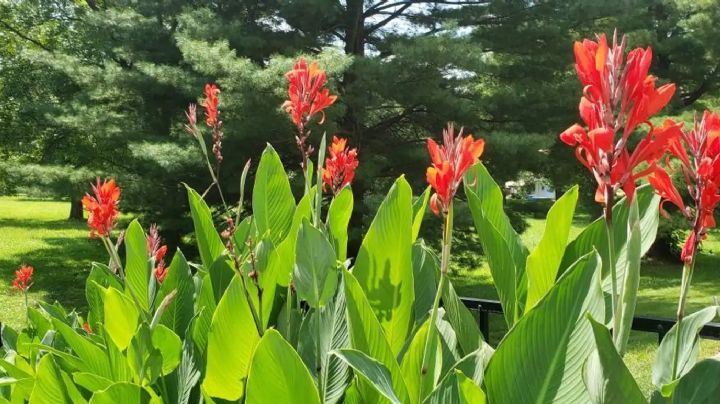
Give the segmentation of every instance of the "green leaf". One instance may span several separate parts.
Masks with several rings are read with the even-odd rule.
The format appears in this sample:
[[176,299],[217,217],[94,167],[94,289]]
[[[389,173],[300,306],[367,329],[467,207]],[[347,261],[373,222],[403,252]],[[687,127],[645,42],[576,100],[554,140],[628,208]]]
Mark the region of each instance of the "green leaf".
[[528,284],[527,302],[525,307],[526,311],[533,307],[547,292],[554,285],[562,258],[566,247],[578,197],[578,187],[574,186],[553,204],[547,215],[547,219],[542,237],[536,248],[527,258],[526,269]]
[[95,392],[97,391],[104,390],[111,386],[114,382],[111,380],[95,374],[86,372],[77,372],[73,374],[73,379],[75,383],[91,392]]
[[426,211],[431,192],[431,188],[429,185],[425,190],[413,203],[413,214],[412,237],[412,241],[415,242],[418,237]]
[[193,324],[193,329],[192,338],[202,357],[206,359],[208,336],[211,323],[217,304],[213,294],[212,282],[208,274],[202,280],[196,306],[196,318]]
[[82,366],[80,370],[94,373],[107,378],[113,378],[113,372],[108,357],[103,350],[88,339],[79,334],[69,326],[62,322],[56,319],[51,319],[55,328],[62,336],[64,341],[69,345],[80,360]]
[[428,404],[442,404],[447,403],[470,404],[483,404],[487,401],[484,392],[470,379],[459,370],[455,370],[453,373],[449,374],[424,402]]
[[508,333],[495,351],[487,367],[484,381],[490,403],[588,402],[588,396],[582,380],[582,365],[594,349],[591,326],[584,317],[587,312],[597,318],[604,318],[604,303],[599,281],[601,260],[595,252],[582,258],[560,278],[558,282],[533,309],[526,313]]
[[231,282],[222,298],[219,302],[212,319],[208,337],[207,352],[207,364],[203,388],[208,395],[228,400],[238,400],[244,393],[244,380],[247,375],[253,351],[260,338],[244,292],[242,281],[237,275]]
[[180,362],[182,346],[182,342],[179,336],[166,326],[159,324],[152,332],[152,345],[161,352],[162,359],[161,375],[167,375],[176,369]]
[[628,227],[627,231],[629,238],[625,250],[627,266],[625,270],[624,283],[618,293],[621,294],[620,302],[621,308],[621,320],[620,329],[618,332],[618,350],[621,357],[625,354],[628,341],[631,332],[637,297],[640,279],[640,268],[642,256],[642,236],[640,228],[640,222],[637,199],[636,197],[631,204],[628,220]]
[[123,288],[116,275],[114,275],[106,265],[93,263],[90,273],[86,279],[85,294],[89,309],[87,322],[94,328],[99,328],[98,324],[104,322],[104,308],[103,299],[104,293],[103,289],[111,287],[120,290]]
[[346,312],[346,304],[344,288],[341,284],[335,297],[321,312],[321,328],[322,332],[320,338],[322,357],[322,378],[322,401],[329,404],[338,402],[342,399],[350,379],[350,370],[345,362],[330,354],[331,351],[350,347],[350,340]]
[[488,345],[484,340],[475,317],[463,303],[455,291],[452,283],[448,281],[443,291],[442,298],[447,320],[451,325],[456,334],[462,353],[466,355]]
[[[677,369],[678,373],[677,378],[681,377],[690,371],[697,361],[699,353],[699,338],[698,334],[704,325],[712,321],[716,316],[718,312],[718,306],[710,306],[687,316],[683,319],[680,336],[680,348]],[[670,330],[663,339],[656,353],[655,361],[652,370],[652,382],[659,389],[673,382],[672,375],[672,364],[677,332],[677,323]]]
[[208,206],[201,196],[193,189],[187,187],[189,205],[199,252],[202,263],[206,270],[214,263],[223,252],[225,248],[221,238],[215,228],[213,221],[211,212]]
[[136,332],[138,324],[138,312],[133,302],[130,298],[113,288],[105,289],[104,311],[105,323],[105,330],[119,349],[125,351]]
[[343,188],[332,200],[329,207],[327,220],[329,232],[338,261],[344,262],[347,258],[348,226],[352,214],[354,199],[352,190],[349,186]]
[[[503,307],[503,314],[509,327],[513,325],[520,315],[518,289],[517,268],[513,260],[512,254],[506,241],[492,223],[486,219],[481,208],[472,209],[475,225],[478,230],[483,251],[486,256],[495,287],[500,301]],[[470,190],[468,194],[468,202],[471,207],[478,205],[478,199]]]
[[321,231],[312,226],[308,221],[304,220],[299,231],[296,248],[296,257],[293,280],[298,296],[307,302],[313,308],[318,308],[324,306],[328,300],[333,296],[337,286],[336,257],[332,246]]
[[421,326],[411,340],[407,350],[402,358],[401,369],[407,387],[411,402],[421,402],[431,393],[440,377],[442,369],[442,351],[438,334],[434,333],[430,346],[428,351],[430,355],[427,361],[428,367],[424,369],[423,362],[428,334],[430,319],[428,318]]
[[45,355],[40,360],[38,366],[33,389],[30,398],[30,403],[46,404],[73,403],[68,396],[59,372],[51,355]]
[[131,296],[135,298],[142,309],[147,311],[149,307],[148,288],[150,272],[151,272],[150,263],[147,247],[147,241],[146,236],[139,222],[136,219],[131,222],[126,231],[124,241],[126,249],[125,280],[126,288],[128,288]]
[[95,393],[90,400],[90,404],[105,404],[128,403],[162,403],[162,400],[152,394],[141,386],[125,382],[116,383],[104,390]]
[[[349,271],[343,269],[343,275],[347,305],[347,314],[352,347],[379,361],[389,370],[392,380],[393,389],[402,402],[409,402],[407,388],[395,355],[392,351],[383,329],[364,293],[359,283]],[[379,397],[372,387],[365,383],[360,383],[358,387],[367,402],[374,402]]]
[[[581,257],[596,249],[602,258],[608,256],[607,232],[606,233],[604,218],[600,217],[590,224],[567,247],[560,268],[566,269]],[[649,186],[641,186],[636,190],[635,198],[638,202],[638,210],[643,213],[640,218],[641,248],[641,256],[647,252],[654,242],[659,221],[658,210],[660,199]],[[616,253],[617,280],[619,284],[623,282],[625,269],[627,265],[627,245],[629,209],[626,198],[622,198],[613,208],[613,229]],[[609,276],[610,271],[608,262],[604,258],[603,267],[603,290],[609,293],[611,289],[611,280]],[[613,313],[607,313],[610,317]]]
[[360,351],[352,349],[343,349],[332,353],[347,363],[355,372],[359,376],[370,385],[374,387],[376,391],[393,403],[397,404],[401,403],[393,390],[392,381],[389,370],[383,364],[372,358]]
[[481,347],[459,360],[453,367],[454,368],[459,370],[472,379],[475,384],[482,385],[484,377],[485,369],[495,350],[485,342]]
[[437,288],[437,275],[439,272],[439,262],[437,258],[430,248],[426,246],[425,242],[421,239],[413,243],[412,257],[415,302],[414,300],[415,325],[421,323],[425,317],[427,317],[432,307]]
[[189,266],[182,252],[178,248],[169,267],[167,275],[160,288],[156,300],[157,305],[169,294],[176,290],[176,294],[162,315],[160,323],[171,329],[178,335],[184,335],[194,315],[193,311],[195,286],[193,282]]
[[648,403],[632,375],[625,365],[621,357],[618,353],[613,342],[608,329],[602,324],[595,321],[592,317],[587,316],[592,328],[597,351],[591,355],[585,365],[584,376],[585,383],[592,401],[599,404],[624,403],[631,404]]
[[252,197],[252,204],[254,219],[260,235],[264,237],[268,236],[276,245],[286,237],[290,228],[295,208],[295,202],[286,172],[278,155],[272,146],[268,144],[262,155],[256,174]]
[[303,221],[312,219],[312,208],[311,204],[317,188],[313,187],[308,194],[304,195],[298,203],[294,213],[291,227],[287,237],[279,244],[275,250],[277,254],[278,263],[277,261],[278,268],[277,283],[283,287],[287,287],[291,280],[296,257],[295,250],[296,246],[296,242],[300,227]]
[[276,330],[270,329],[264,335],[258,344],[253,356],[247,383],[247,397],[245,401],[247,404],[284,403],[320,403],[320,398],[312,377],[295,350],[288,344]]
[[683,404],[713,404],[717,403],[720,396],[720,360],[717,358],[709,358],[699,362],[684,376],[680,380],[674,391],[672,398],[672,403]]
[[391,188],[378,210],[363,241],[353,270],[353,274],[363,289],[384,330],[393,353],[397,356],[404,345],[413,321],[412,314],[414,302],[414,288],[412,264],[412,216],[412,191],[404,177],[400,177]]

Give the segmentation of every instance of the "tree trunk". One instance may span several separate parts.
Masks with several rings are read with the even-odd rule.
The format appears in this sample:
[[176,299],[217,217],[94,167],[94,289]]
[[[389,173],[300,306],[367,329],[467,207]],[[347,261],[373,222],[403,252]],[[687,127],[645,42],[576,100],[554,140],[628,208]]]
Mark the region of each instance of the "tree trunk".
[[81,199],[75,197],[71,197],[71,204],[69,218],[71,220],[84,220],[83,213],[83,207]]

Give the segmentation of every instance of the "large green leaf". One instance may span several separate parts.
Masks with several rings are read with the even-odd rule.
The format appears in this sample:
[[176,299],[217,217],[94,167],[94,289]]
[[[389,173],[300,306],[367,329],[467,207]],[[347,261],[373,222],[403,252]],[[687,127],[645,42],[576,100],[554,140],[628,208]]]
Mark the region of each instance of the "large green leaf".
[[484,404],[486,401],[485,393],[468,377],[458,370],[455,370],[445,378],[425,401],[426,404],[442,404],[447,403],[470,404]]
[[[345,270],[343,272],[346,298],[348,322],[352,347],[379,361],[389,370],[392,380],[393,389],[402,402],[408,402],[409,398],[406,385],[402,376],[400,367],[385,335],[384,331],[359,283],[351,273]],[[367,402],[375,402],[380,398],[373,388],[364,383],[359,383],[358,388]]]
[[211,212],[208,206],[201,196],[193,189],[187,187],[189,205],[194,226],[195,236],[202,263],[206,270],[214,263],[223,252],[225,248],[223,243],[214,225]]
[[117,289],[111,288],[105,290],[104,308],[105,326],[105,330],[119,349],[123,350],[127,348],[136,332],[138,324],[138,312],[132,300],[124,294],[120,293]]
[[159,350],[162,358],[161,367],[161,375],[167,375],[176,369],[180,362],[181,357],[182,343],[180,337],[167,327],[161,324],[159,324],[152,332],[152,345]]
[[461,353],[465,355],[475,351],[480,348],[488,345],[484,340],[475,317],[463,303],[455,291],[451,281],[447,281],[442,296],[443,306],[446,313],[446,319],[451,325],[456,334]]
[[624,278],[622,286],[619,292],[620,296],[619,307],[621,311],[620,328],[618,332],[617,345],[620,356],[624,356],[632,327],[640,279],[640,269],[642,254],[642,236],[640,226],[640,220],[638,208],[637,197],[631,204],[628,220],[628,226],[627,230],[629,237],[626,247],[623,251],[626,255],[626,261],[627,265],[624,271]]
[[291,281],[293,269],[295,261],[295,252],[297,236],[301,225],[303,221],[312,219],[312,202],[316,189],[314,186],[308,194],[304,195],[300,200],[294,212],[291,226],[288,235],[275,249],[278,268],[277,283],[283,287],[287,287]]
[[549,289],[554,285],[562,258],[566,247],[578,197],[578,187],[574,186],[555,202],[548,213],[543,235],[534,251],[527,257],[526,269],[528,284],[527,300],[525,310],[532,308]]
[[[401,366],[402,373],[407,387],[411,402],[422,402],[430,393],[434,388],[441,375],[442,367],[442,353],[440,339],[437,333],[433,333],[433,339],[428,342],[428,333],[430,322],[429,317],[421,326],[412,338],[408,347],[402,359]],[[428,351],[427,368],[423,366],[426,343],[429,343]]]
[[352,349],[342,349],[333,353],[347,363],[365,382],[374,387],[377,392],[394,404],[400,404],[401,402],[398,398],[393,390],[391,377],[387,368],[381,363],[360,351]]
[[346,303],[344,287],[340,286],[335,297],[321,312],[321,333],[320,338],[322,358],[321,380],[322,386],[321,390],[323,403],[332,404],[341,400],[349,383],[350,371],[346,363],[330,353],[331,351],[350,347],[350,341],[346,311]]
[[[595,250],[603,257],[608,257],[608,246],[604,218],[600,217],[590,224],[567,246],[560,269],[566,269],[579,258]],[[658,209],[660,199],[649,186],[641,186],[636,190],[635,197],[638,202],[638,211],[642,213],[640,218],[641,248],[641,255],[645,254],[654,242],[659,221]],[[616,254],[617,281],[623,282],[625,269],[627,265],[627,246],[629,209],[626,198],[622,198],[613,208],[613,230]],[[604,258],[603,267],[603,290],[607,292],[611,291],[611,281],[609,275],[609,264]]]
[[412,191],[404,177],[400,177],[391,188],[378,210],[363,241],[354,267],[353,274],[361,286],[384,330],[393,353],[397,356],[404,345],[413,321],[412,315],[414,300],[414,291],[412,261]]
[[116,275],[114,275],[106,265],[93,263],[90,273],[86,279],[85,294],[89,309],[87,322],[94,328],[104,321],[104,307],[103,303],[104,289],[111,287],[122,290],[122,285],[119,281]]
[[[678,357],[677,373],[677,379],[690,371],[697,361],[699,353],[699,338],[698,334],[704,325],[710,322],[717,316],[718,310],[718,306],[710,306],[687,316],[683,319],[680,336],[680,349]],[[656,357],[652,370],[652,380],[654,385],[659,389],[663,389],[664,386],[672,383],[672,360],[675,347],[677,331],[677,323],[670,330],[663,339],[656,353]]]
[[151,269],[147,246],[146,236],[141,226],[137,220],[133,220],[128,227],[125,233],[124,243],[126,248],[125,281],[126,287],[129,289],[130,295],[134,297],[142,309],[147,311],[149,307],[148,286]]
[[72,403],[68,395],[58,370],[51,355],[45,355],[40,360],[38,366],[33,389],[30,398],[30,403],[47,404],[51,404]]
[[120,383],[116,383],[104,390],[95,393],[90,400],[90,404],[105,404],[128,403],[134,403],[143,404],[148,403],[159,404],[163,401],[153,393],[151,395],[150,391],[138,385],[125,382]]
[[[470,193],[477,197],[476,201],[471,203],[469,194],[468,201],[474,219],[478,209],[482,209],[482,216],[494,226],[506,242],[516,268],[518,281],[522,280],[528,252],[517,233],[512,227],[509,219],[505,213],[503,207],[503,192],[482,163],[477,163],[465,174],[464,181],[466,195]],[[476,220],[476,231],[482,232]]]
[[590,397],[594,403],[603,404],[622,403],[633,404],[648,403],[632,375],[625,365],[621,357],[618,353],[613,342],[608,329],[602,324],[595,321],[592,317],[588,316],[593,332],[596,347],[596,351],[588,359],[585,365],[584,380]]
[[268,144],[262,155],[256,174],[252,197],[253,216],[259,233],[262,237],[269,237],[276,245],[285,238],[291,225],[295,206],[295,202],[286,172],[278,155],[272,146]]
[[[519,317],[520,313],[520,302],[518,294],[518,271],[508,244],[501,234],[490,221],[486,219],[481,208],[471,208],[476,227],[480,236],[481,245],[486,256],[495,287],[502,305],[505,319],[508,326],[512,326]],[[471,207],[478,205],[478,199],[471,190],[468,194],[468,202]]]
[[309,221],[304,220],[299,231],[296,248],[296,258],[293,276],[294,285],[299,297],[306,301],[313,308],[323,307],[333,295],[337,286],[336,256],[332,246],[323,233],[311,225]]
[[419,325],[429,314],[432,307],[437,288],[437,275],[439,272],[439,263],[437,258],[430,248],[428,248],[422,239],[417,241],[413,244],[412,255],[412,259],[415,299],[414,303],[415,323]]
[[252,354],[260,338],[246,297],[241,279],[237,275],[231,282],[223,296],[220,300],[213,316],[208,336],[207,351],[207,364],[203,386],[204,392],[210,396],[230,400],[238,400],[244,393],[244,380],[247,375]]
[[413,203],[413,216],[412,235],[412,239],[414,243],[417,238],[421,229],[422,223],[426,213],[428,203],[431,192],[431,188],[429,185],[425,190]]
[[558,282],[533,309],[526,313],[509,332],[500,344],[488,364],[484,382],[490,403],[546,403],[550,402],[583,403],[589,399],[582,380],[582,365],[594,349],[591,326],[584,316],[588,312],[596,318],[604,318],[604,303],[599,281],[601,260],[597,253],[591,253],[581,259],[561,277]]
[[177,335],[184,335],[194,314],[193,309],[194,302],[193,297],[195,288],[189,266],[184,256],[180,250],[177,250],[169,267],[168,272],[159,290],[156,300],[158,305],[169,294],[174,290],[176,294],[162,315],[161,319],[161,323],[174,331]]
[[284,339],[276,330],[270,329],[264,335],[258,344],[252,359],[247,385],[247,396],[245,403],[249,404],[284,403],[320,403],[320,398],[312,377],[295,350]]
[[327,221],[329,233],[336,253],[337,259],[344,262],[347,258],[348,226],[352,214],[354,201],[352,190],[349,186],[343,188],[338,195],[333,198],[330,204],[328,211]]
[[703,360],[699,362],[684,376],[680,380],[674,391],[672,398],[672,403],[683,404],[716,404],[720,398],[720,361],[717,357]]
[[192,338],[202,357],[206,358],[208,335],[213,316],[217,306],[213,293],[212,283],[209,275],[206,275],[200,282],[200,287],[196,304],[196,316],[193,326]]
[[110,363],[107,356],[100,347],[78,333],[69,326],[62,322],[56,319],[52,319],[53,326],[62,336],[64,341],[71,347],[75,355],[79,358],[82,365],[82,370],[94,373],[104,377],[111,378],[113,373]]

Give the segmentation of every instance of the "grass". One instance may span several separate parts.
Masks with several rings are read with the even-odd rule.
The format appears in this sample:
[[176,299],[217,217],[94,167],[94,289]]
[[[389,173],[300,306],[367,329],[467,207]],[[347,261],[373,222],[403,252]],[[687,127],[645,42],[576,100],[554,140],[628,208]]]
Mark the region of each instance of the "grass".
[[29,295],[31,305],[40,300],[48,302],[58,301],[68,308],[76,307],[83,312],[86,308],[84,292],[85,279],[90,270],[91,262],[104,260],[106,255],[99,240],[90,239],[86,223],[79,221],[67,221],[70,206],[68,202],[28,199],[17,197],[1,197],[0,202],[0,322],[6,323],[12,327],[22,327],[25,323],[24,299],[21,293],[11,288],[15,270],[23,263],[35,267],[33,282]]
[[[675,317],[680,286],[681,264],[646,260],[643,262],[636,311],[636,315],[647,315],[670,318]],[[715,231],[704,243],[703,249],[698,257],[692,281],[692,287],[688,297],[686,314],[692,313],[713,303],[713,296],[720,296],[720,277],[717,271],[720,266],[720,232]],[[651,375],[657,347],[657,334],[633,331],[630,336],[629,347],[625,360],[629,368],[643,391],[649,393],[652,389]],[[481,260],[479,267],[454,266],[454,283],[459,295],[464,296],[493,299],[498,299],[487,263]],[[532,218],[528,219],[529,226],[521,237],[530,250],[538,244],[544,230],[544,220]],[[507,330],[503,317],[499,316],[491,316],[491,334],[490,343],[496,346]],[[701,339],[701,357],[712,356],[720,352],[720,341],[716,341]],[[571,229],[571,239],[578,235],[588,221],[587,218],[579,218]]]
[[[105,261],[106,255],[100,242],[89,238],[85,222],[68,221],[69,203],[13,197],[0,197],[0,321],[14,327],[24,326],[24,303],[22,295],[10,287],[16,269],[23,263],[35,266],[34,283],[30,292],[31,303],[41,300],[49,302],[58,301],[66,307],[85,311],[84,284],[92,261]],[[674,317],[680,285],[681,264],[648,261],[643,263],[636,314]],[[704,249],[698,259],[688,303],[688,313],[710,305],[714,296],[720,295],[720,283],[716,272],[720,265],[720,233],[714,232],[704,244]],[[454,283],[460,295],[496,299],[497,295],[486,263],[481,259],[464,259],[460,257],[454,268]],[[626,362],[643,390],[647,392],[651,391],[651,370],[657,345],[657,334],[632,332]],[[537,245],[544,229],[544,220],[531,218],[522,237],[529,249]],[[497,344],[507,330],[501,316],[493,316],[491,322],[491,343]],[[706,357],[720,352],[720,341],[701,340],[701,355]],[[588,218],[579,218],[571,231],[571,237],[577,236]],[[475,266],[466,263],[477,262]]]

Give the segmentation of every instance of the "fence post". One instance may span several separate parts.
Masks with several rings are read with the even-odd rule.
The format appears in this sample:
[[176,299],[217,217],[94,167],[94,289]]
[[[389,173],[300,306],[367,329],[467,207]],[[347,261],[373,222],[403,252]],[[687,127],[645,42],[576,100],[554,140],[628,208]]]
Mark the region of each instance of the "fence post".
[[488,341],[490,337],[489,332],[490,325],[489,322],[489,312],[481,306],[479,308],[479,326],[482,333],[486,341]]

